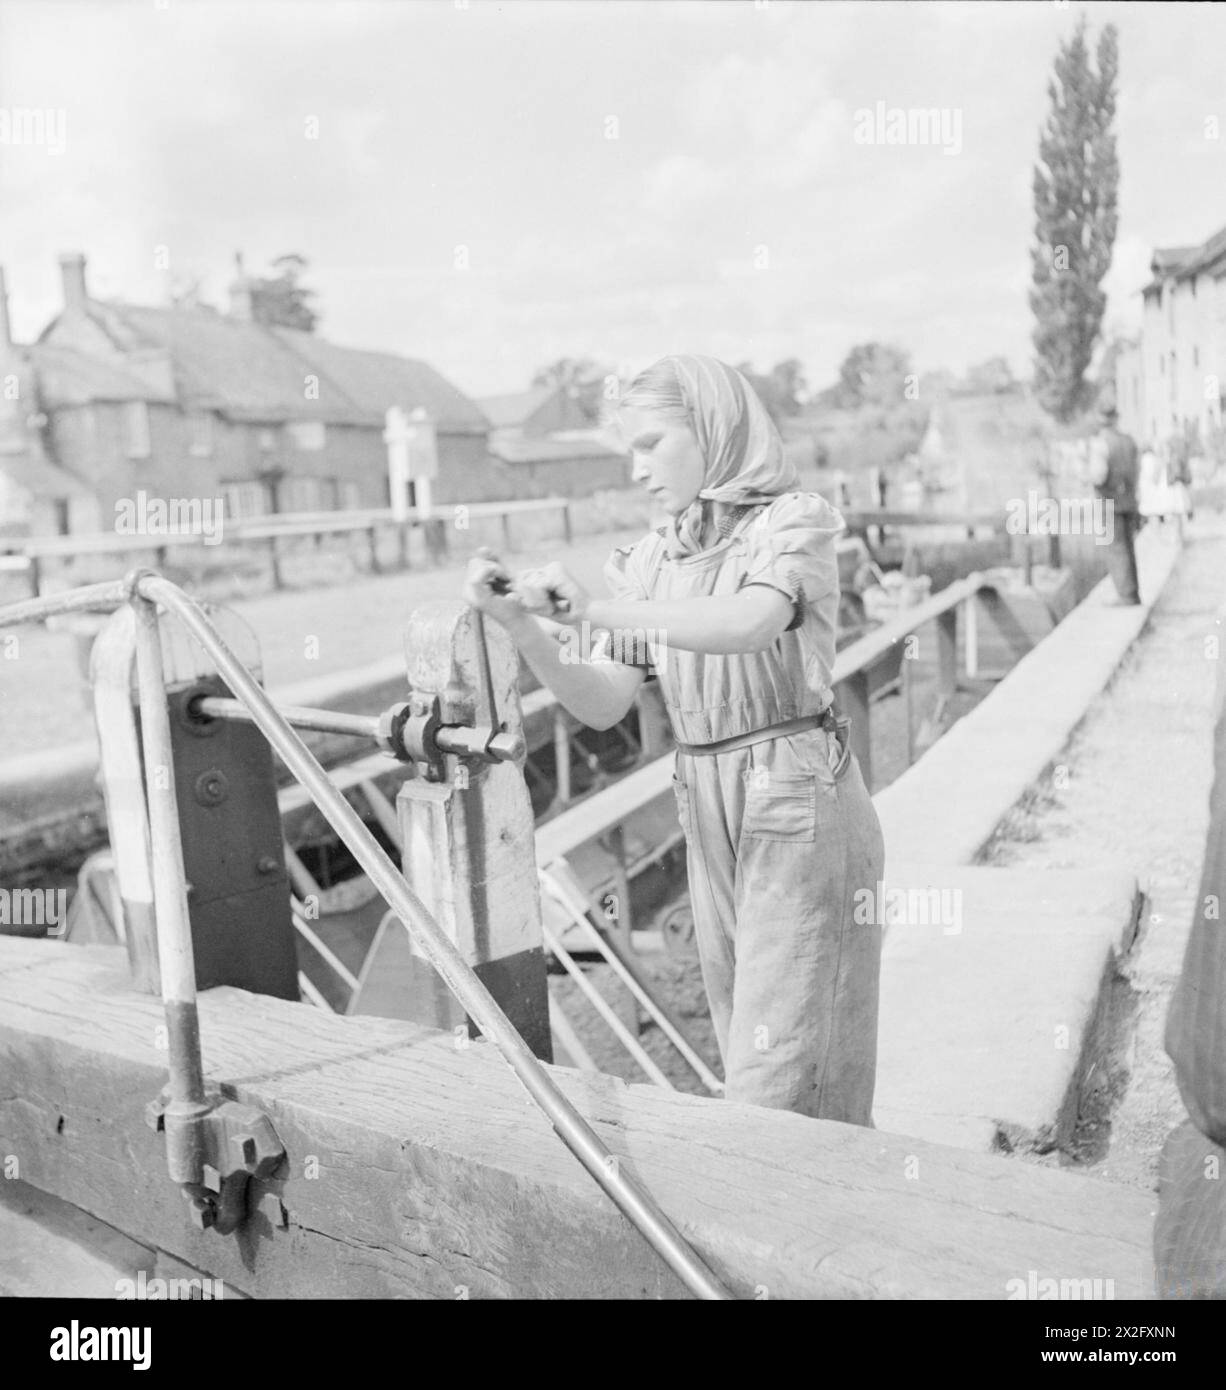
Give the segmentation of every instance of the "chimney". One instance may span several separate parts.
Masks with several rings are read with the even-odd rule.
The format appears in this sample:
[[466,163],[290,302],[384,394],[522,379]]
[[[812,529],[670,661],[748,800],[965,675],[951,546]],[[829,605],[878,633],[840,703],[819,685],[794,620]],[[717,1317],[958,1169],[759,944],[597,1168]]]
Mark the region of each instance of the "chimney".
[[251,323],[253,317],[253,308],[250,279],[245,275],[242,252],[235,252],[236,279],[229,285],[230,307],[230,317]]
[[88,297],[85,274],[86,264],[85,256],[81,252],[63,253],[59,258],[62,280],[64,307],[65,312],[75,315],[84,315],[87,310]]
[[4,269],[0,266],[0,350],[11,347],[13,344],[9,314],[7,289]]

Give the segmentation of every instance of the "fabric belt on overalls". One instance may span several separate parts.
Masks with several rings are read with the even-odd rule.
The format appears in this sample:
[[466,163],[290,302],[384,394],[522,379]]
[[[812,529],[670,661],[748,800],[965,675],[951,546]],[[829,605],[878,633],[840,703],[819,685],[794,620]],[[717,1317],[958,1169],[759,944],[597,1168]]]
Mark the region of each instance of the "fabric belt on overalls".
[[733,751],[765,741],[822,727],[829,733],[838,737],[841,746],[845,751],[849,745],[850,719],[837,713],[833,703],[818,713],[792,719],[707,744],[692,744],[676,741],[676,751],[689,755],[712,755]]

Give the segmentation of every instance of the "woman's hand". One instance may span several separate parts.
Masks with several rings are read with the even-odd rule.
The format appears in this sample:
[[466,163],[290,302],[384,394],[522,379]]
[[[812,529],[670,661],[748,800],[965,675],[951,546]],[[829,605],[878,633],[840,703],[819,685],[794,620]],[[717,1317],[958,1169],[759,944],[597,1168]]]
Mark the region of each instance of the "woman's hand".
[[510,573],[490,550],[483,548],[469,561],[462,595],[469,604],[506,626],[511,626],[527,617],[527,611],[519,595],[513,587]]
[[514,584],[526,611],[569,626],[577,626],[585,619],[591,599],[589,594],[563,566],[553,561],[542,568],[522,572]]

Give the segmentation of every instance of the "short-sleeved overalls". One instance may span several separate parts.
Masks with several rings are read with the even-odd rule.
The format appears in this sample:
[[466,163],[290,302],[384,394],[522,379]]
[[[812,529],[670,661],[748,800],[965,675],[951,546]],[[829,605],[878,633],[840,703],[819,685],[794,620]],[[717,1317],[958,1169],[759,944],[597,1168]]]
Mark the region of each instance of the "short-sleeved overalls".
[[[881,934],[875,911],[855,912],[861,890],[877,893],[883,869],[883,839],[878,819],[854,755],[821,727],[720,754],[676,755],[674,787],[688,851],[688,876],[701,966],[725,1073],[727,1098],[865,1125],[872,1124]],[[709,743],[823,710],[829,702],[838,596],[834,539],[843,519],[816,494],[789,494],[749,518],[710,549],[677,559],[667,558],[661,532],[615,553],[605,571],[616,596],[664,601],[734,593],[746,584],[767,583],[795,600],[800,620],[765,651],[753,654],[711,655],[654,647],[657,674],[676,738],[683,743]]]

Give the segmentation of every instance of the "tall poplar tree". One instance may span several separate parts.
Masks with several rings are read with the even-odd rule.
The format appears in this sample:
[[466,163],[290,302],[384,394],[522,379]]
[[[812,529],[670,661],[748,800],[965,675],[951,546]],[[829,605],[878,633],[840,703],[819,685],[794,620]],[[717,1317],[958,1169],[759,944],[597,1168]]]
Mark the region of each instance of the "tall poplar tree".
[[1039,402],[1055,419],[1066,423],[1088,404],[1094,388],[1085,378],[1104,317],[1106,296],[1100,285],[1110,266],[1116,230],[1119,169],[1113,123],[1115,115],[1118,47],[1116,27],[1107,24],[1098,39],[1095,67],[1089,59],[1084,14],[1070,40],[1061,46],[1048,87],[1051,109],[1041,131],[1033,182],[1035,222],[1030,303],[1036,319],[1033,340],[1036,351],[1034,385]]

